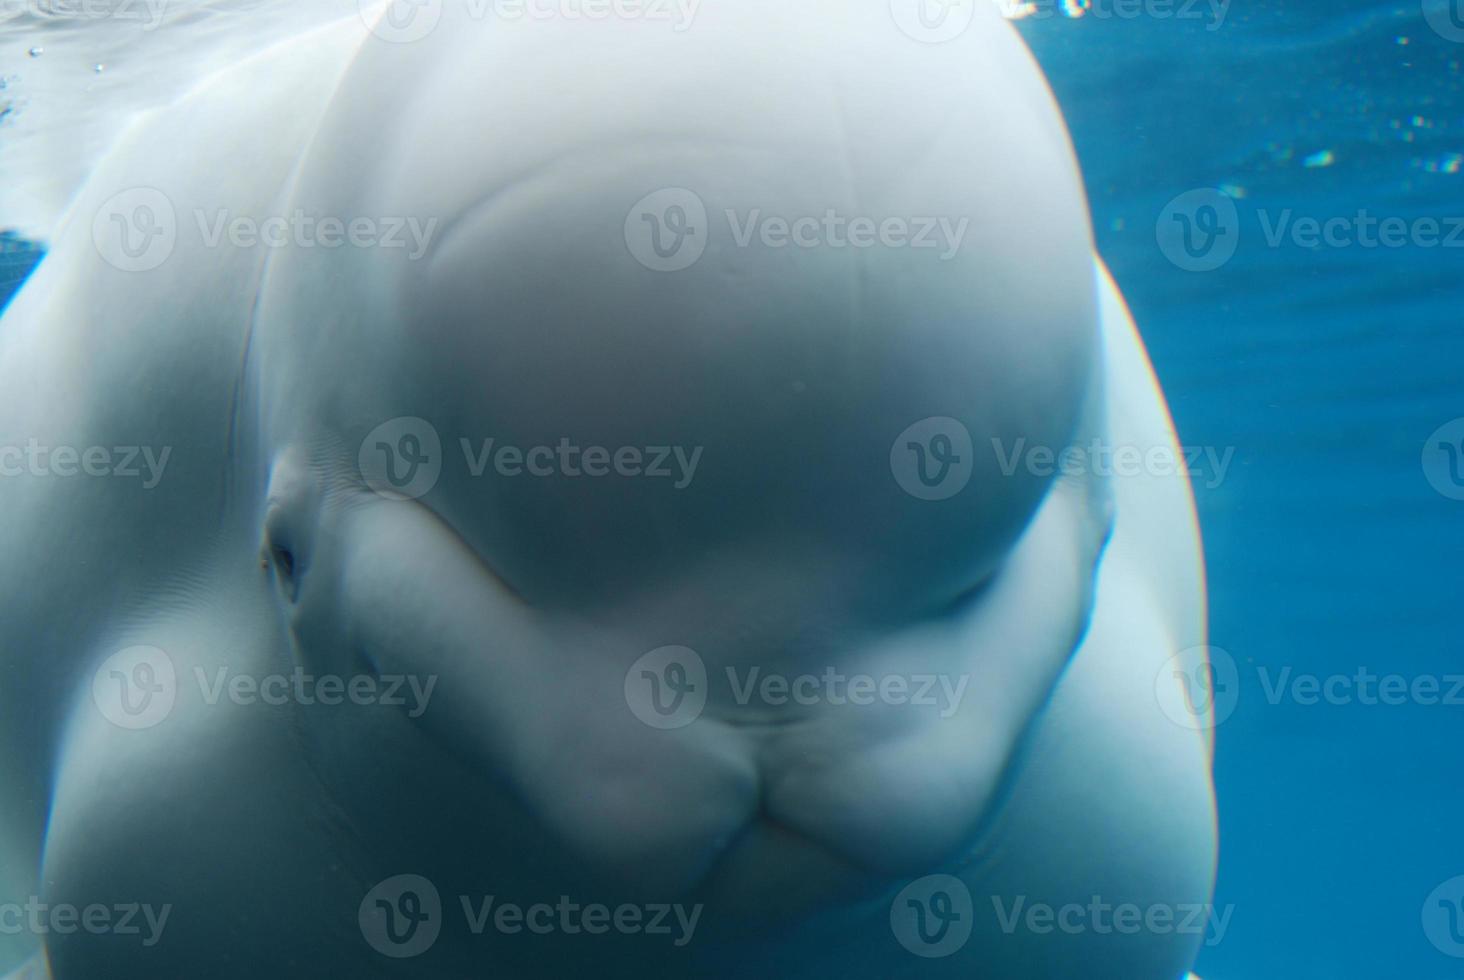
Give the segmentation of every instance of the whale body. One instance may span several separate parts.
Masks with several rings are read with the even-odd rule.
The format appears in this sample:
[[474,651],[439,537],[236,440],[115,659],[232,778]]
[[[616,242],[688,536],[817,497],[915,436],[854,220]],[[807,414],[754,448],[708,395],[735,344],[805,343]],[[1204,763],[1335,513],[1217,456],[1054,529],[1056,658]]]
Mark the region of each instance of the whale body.
[[648,16],[511,18],[431,3],[332,24],[224,70],[131,126],[73,202],[48,254],[0,320],[0,550],[6,557],[0,899],[26,925],[5,934],[10,962],[59,977],[530,976],[1184,977],[1208,931],[1179,925],[1209,904],[1216,857],[1208,714],[1186,686],[1206,669],[1200,542],[1186,477],[1118,461],[1179,456],[1168,412],[1120,292],[1094,254],[1077,164],[1051,93],[1014,30],[983,4],[959,33],[928,35],[895,4],[747,1],[699,9],[689,25]]

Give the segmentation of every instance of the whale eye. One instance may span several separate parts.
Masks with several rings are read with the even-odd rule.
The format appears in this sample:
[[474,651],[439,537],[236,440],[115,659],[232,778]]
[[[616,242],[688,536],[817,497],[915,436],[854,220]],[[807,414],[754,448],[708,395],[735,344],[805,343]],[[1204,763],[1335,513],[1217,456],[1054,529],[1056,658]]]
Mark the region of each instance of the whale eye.
[[263,566],[273,573],[288,600],[293,603],[298,597],[300,583],[310,559],[315,509],[311,483],[304,475],[306,471],[288,457],[276,464],[269,491],[262,529],[261,557]]
[[293,601],[296,597],[298,589],[298,576],[301,570],[297,552],[282,508],[271,508],[265,523],[264,534],[264,567],[273,572],[288,598]]
[[293,582],[295,570],[295,561],[293,553],[288,547],[276,544],[271,549],[270,557],[274,568],[283,580]]

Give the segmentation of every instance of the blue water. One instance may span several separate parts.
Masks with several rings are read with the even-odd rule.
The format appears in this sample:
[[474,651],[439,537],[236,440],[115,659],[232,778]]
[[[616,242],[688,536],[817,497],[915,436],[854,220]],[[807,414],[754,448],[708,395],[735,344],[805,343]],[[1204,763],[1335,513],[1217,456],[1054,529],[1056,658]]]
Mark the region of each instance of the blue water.
[[[1304,703],[1268,695],[1288,666],[1297,674],[1464,674],[1460,619],[1464,604],[1464,504],[1434,492],[1420,461],[1429,433],[1464,413],[1464,233],[1455,248],[1269,245],[1260,215],[1275,223],[1285,208],[1318,218],[1464,216],[1464,172],[1449,173],[1451,154],[1464,153],[1464,47],[1432,32],[1417,4],[1303,3],[1237,3],[1218,30],[1196,21],[1145,19],[1023,23],[1069,120],[1089,188],[1097,242],[1134,310],[1166,390],[1183,444],[1235,449],[1234,461],[1218,488],[1196,487],[1211,586],[1212,637],[1240,666],[1235,713],[1217,728],[1215,775],[1222,832],[1217,904],[1235,906],[1229,933],[1201,956],[1196,972],[1208,978],[1432,978],[1464,976],[1464,962],[1436,950],[1423,930],[1424,901],[1436,885],[1464,872],[1464,705]],[[1156,240],[1156,224],[1168,200],[1192,188],[1241,188],[1237,248],[1231,261],[1210,272],[1183,271],[1169,261]]]
[[[1212,641],[1239,665],[1234,713],[1218,727],[1215,771],[1222,830],[1217,904],[1234,908],[1224,941],[1205,949],[1196,969],[1207,980],[1464,977],[1464,959],[1446,956],[1424,932],[1425,900],[1437,885],[1464,872],[1464,705],[1307,703],[1293,695],[1267,696],[1282,673],[1353,677],[1360,668],[1410,679],[1464,674],[1460,629],[1464,504],[1434,491],[1420,463],[1430,432],[1464,413],[1464,231],[1454,247],[1270,244],[1264,231],[1285,213],[1316,218],[1464,218],[1463,46],[1432,31],[1417,4],[1270,2],[1232,5],[1223,18],[1100,17],[1114,8],[1101,2],[1083,18],[1037,17],[1021,22],[1064,107],[1087,180],[1098,245],[1130,302],[1170,401],[1183,444],[1235,452],[1222,482],[1196,486],[1211,585]],[[1213,271],[1187,271],[1173,263],[1155,235],[1168,201],[1196,188],[1224,188],[1236,201],[1235,256]],[[0,306],[40,254],[31,245],[0,235]]]
[[8,231],[0,231],[0,312],[3,310],[9,299],[22,283],[43,255],[40,245],[25,240]]

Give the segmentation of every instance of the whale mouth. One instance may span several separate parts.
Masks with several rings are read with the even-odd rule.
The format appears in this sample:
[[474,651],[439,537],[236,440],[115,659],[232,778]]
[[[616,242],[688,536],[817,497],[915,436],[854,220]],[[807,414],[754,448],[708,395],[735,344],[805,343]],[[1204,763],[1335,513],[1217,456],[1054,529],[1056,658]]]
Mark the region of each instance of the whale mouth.
[[[1056,481],[996,575],[939,613],[892,630],[811,628],[818,642],[764,656],[681,617],[648,617],[653,600],[616,623],[546,614],[527,603],[444,521],[420,501],[368,499],[343,509],[301,592],[294,630],[303,658],[322,648],[355,651],[377,676],[411,675],[432,682],[433,699],[418,713],[333,712],[313,735],[317,771],[364,837],[455,842],[451,862],[530,889],[554,880],[618,894],[704,896],[733,921],[777,920],[873,892],[894,879],[955,867],[968,858],[1031,725],[1086,628],[1097,562],[1109,529],[1104,487],[1086,479]],[[398,786],[417,804],[400,813],[362,804],[385,784]],[[495,827],[492,842],[464,828]],[[330,576],[319,575],[322,562],[339,565]]]

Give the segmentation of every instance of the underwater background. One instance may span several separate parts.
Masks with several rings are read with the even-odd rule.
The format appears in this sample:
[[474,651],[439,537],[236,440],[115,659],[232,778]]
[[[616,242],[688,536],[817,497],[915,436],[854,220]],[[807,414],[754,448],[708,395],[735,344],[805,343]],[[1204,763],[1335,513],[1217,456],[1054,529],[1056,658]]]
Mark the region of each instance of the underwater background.
[[[1464,536],[1464,0],[1391,3],[1182,0],[1045,1],[1008,8],[1048,75],[1070,126],[1089,191],[1096,243],[1129,301],[1173,410],[1182,445],[1203,451],[1195,485],[1209,573],[1217,719],[1215,771],[1221,832],[1217,905],[1232,912],[1221,942],[1205,946],[1195,969],[1206,980],[1464,977]],[[0,0],[0,226],[0,293],[2,306],[41,256],[45,225],[127,115],[266,41],[341,11],[339,0],[169,3],[166,23],[145,32],[48,13],[49,4]]]
[[[1236,670],[1218,689],[1215,772],[1221,834],[1217,906],[1233,905],[1231,927],[1220,943],[1202,950],[1196,971],[1207,979],[1464,977],[1460,883],[1435,890],[1464,872],[1464,697],[1450,691],[1464,671],[1464,490],[1436,431],[1464,414],[1464,75],[1464,10],[1414,4],[1235,2],[1218,25],[1213,18],[1094,18],[1022,22],[1068,119],[1087,182],[1098,248],[1125,292],[1170,402],[1182,445],[1234,451],[1230,467],[1195,479],[1210,587],[1212,645],[1227,651]],[[1236,199],[1231,238],[1197,259],[1173,246],[1170,201],[1195,189],[1223,189]],[[1400,239],[1366,232],[1368,219],[1400,218],[1409,231]],[[1334,223],[1331,241],[1302,233],[1301,218]],[[1440,222],[1436,245],[1426,219]]]

